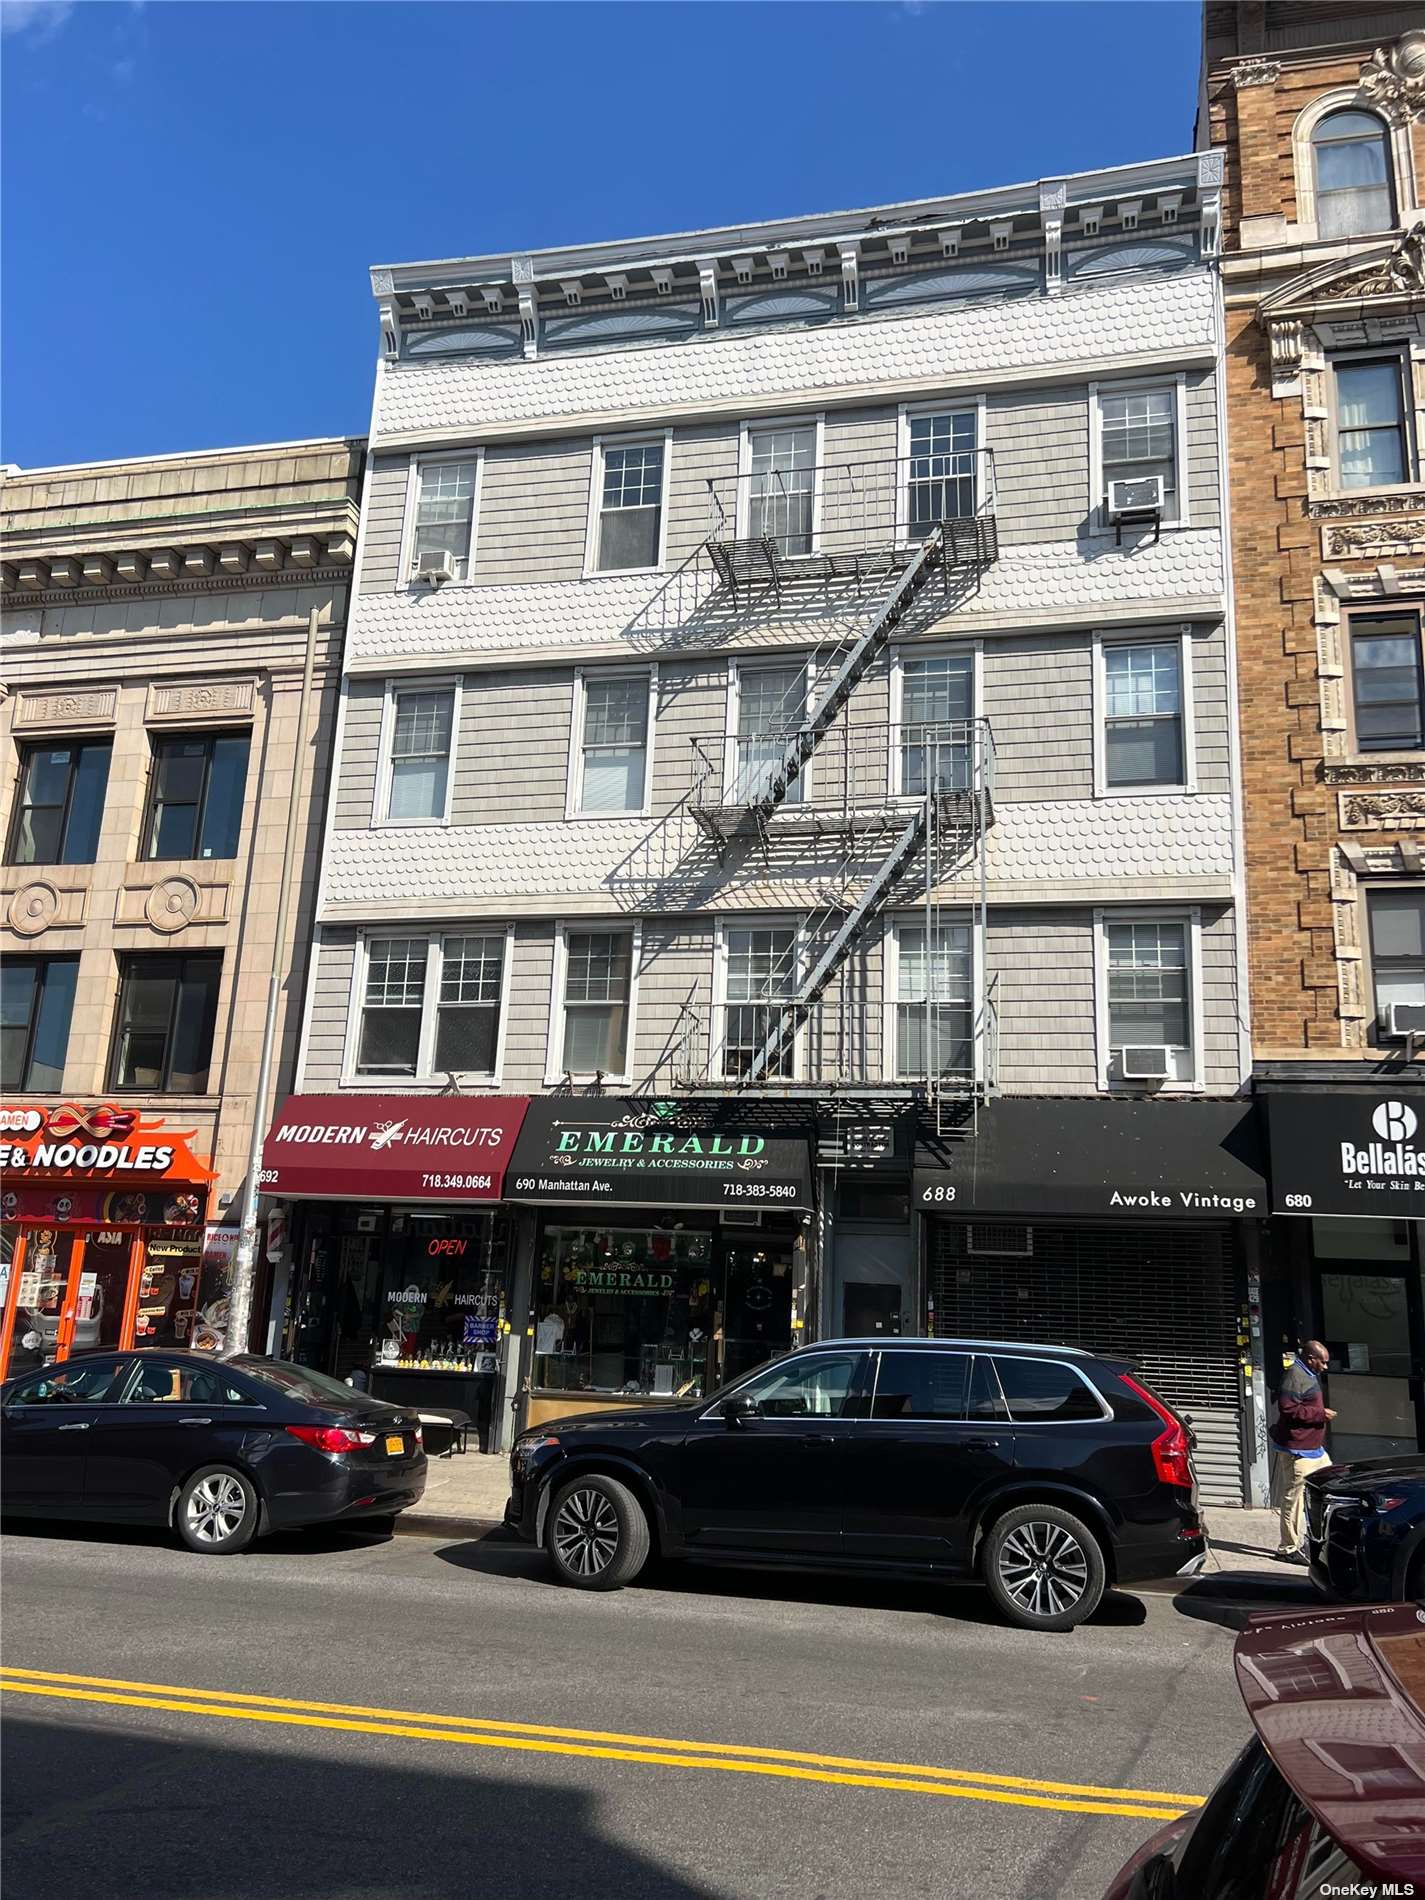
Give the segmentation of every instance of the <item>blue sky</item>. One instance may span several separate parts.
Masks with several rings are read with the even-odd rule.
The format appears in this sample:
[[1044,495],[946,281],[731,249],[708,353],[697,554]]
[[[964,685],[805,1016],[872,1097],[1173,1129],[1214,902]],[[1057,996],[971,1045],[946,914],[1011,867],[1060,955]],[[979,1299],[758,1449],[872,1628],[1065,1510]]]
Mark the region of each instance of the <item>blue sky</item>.
[[467,254],[733,222],[969,189],[1190,149],[1200,29],[1196,0],[963,4],[894,0],[878,3],[505,4],[183,0],[4,0],[0,182],[5,460],[28,466],[365,430],[378,335],[366,270],[371,263]]

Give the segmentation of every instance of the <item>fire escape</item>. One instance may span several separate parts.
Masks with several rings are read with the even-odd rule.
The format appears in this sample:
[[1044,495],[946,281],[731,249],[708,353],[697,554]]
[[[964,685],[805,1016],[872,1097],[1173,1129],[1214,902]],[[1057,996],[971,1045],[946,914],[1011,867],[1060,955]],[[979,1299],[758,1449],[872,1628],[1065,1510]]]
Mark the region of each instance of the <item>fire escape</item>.
[[[883,1097],[897,1091],[922,1095],[938,1108],[976,1101],[993,1087],[998,1038],[994,991],[985,979],[985,836],[993,817],[993,745],[988,723],[964,705],[921,703],[913,720],[856,692],[892,640],[934,625],[994,561],[998,553],[991,452],[963,449],[877,463],[797,467],[794,456],[721,487],[710,481],[706,555],[739,634],[810,623],[818,633],[809,665],[784,664],[785,644],[739,652],[739,665],[771,662],[786,691],[729,721],[732,731],[692,738],[691,817],[729,876],[749,861],[771,882],[804,885],[812,894],[793,954],[763,962],[764,989],[744,1002],[720,1001],[706,1026],[694,1008],[683,1012],[677,1079],[684,1087]],[[889,905],[915,921],[920,996],[878,1004],[848,995],[856,955]],[[908,1036],[909,1061],[880,1047],[884,1038]]]

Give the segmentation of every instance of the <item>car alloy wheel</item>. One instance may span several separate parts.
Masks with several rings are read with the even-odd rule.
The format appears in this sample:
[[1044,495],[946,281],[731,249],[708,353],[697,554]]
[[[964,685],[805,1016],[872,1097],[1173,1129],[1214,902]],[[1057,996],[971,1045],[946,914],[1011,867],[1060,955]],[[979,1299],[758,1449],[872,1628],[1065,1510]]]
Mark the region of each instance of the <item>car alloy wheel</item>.
[[611,1501],[602,1490],[592,1487],[579,1487],[568,1492],[560,1503],[554,1523],[553,1540],[561,1562],[575,1577],[592,1578],[606,1571],[618,1552],[620,1533],[618,1516]]
[[1016,1527],[1005,1539],[998,1554],[999,1578],[1008,1596],[1024,1611],[1036,1617],[1065,1615],[1082,1599],[1089,1585],[1089,1560],[1077,1538],[1060,1525],[1040,1520],[1030,1520]]
[[185,1504],[186,1523],[196,1541],[206,1544],[218,1544],[230,1537],[242,1523],[247,1507],[247,1500],[241,1483],[232,1474],[215,1472],[202,1479],[193,1489]]

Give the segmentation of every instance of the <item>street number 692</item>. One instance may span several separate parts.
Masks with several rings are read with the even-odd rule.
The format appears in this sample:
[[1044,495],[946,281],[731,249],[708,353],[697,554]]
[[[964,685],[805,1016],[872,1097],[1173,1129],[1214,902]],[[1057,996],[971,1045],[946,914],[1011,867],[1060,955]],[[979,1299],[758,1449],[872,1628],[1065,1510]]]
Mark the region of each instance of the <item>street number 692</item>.
[[928,1187],[922,1190],[922,1202],[927,1203],[947,1203],[955,1201],[957,1197],[957,1188],[951,1185]]

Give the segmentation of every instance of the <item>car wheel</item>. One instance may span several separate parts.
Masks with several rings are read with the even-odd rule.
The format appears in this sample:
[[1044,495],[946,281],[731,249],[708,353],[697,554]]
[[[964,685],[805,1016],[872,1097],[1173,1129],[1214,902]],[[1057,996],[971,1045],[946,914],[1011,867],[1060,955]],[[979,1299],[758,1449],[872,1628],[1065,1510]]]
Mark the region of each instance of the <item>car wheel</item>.
[[630,1582],[646,1564],[651,1548],[650,1526],[637,1497],[620,1481],[598,1473],[575,1478],[561,1488],[552,1500],[546,1523],[544,1546],[562,1582],[584,1589],[613,1590]]
[[1106,1567],[1100,1543],[1085,1523],[1066,1510],[1044,1504],[1027,1504],[1011,1510],[995,1522],[985,1539],[982,1562],[985,1580],[993,1598],[1010,1621],[1023,1628],[1047,1631],[1067,1631],[1086,1619],[1100,1603],[1106,1583]]
[[189,1549],[202,1554],[234,1554],[245,1549],[255,1537],[260,1508],[254,1486],[245,1476],[230,1467],[210,1466],[193,1473],[180,1490],[174,1514],[175,1529]]

